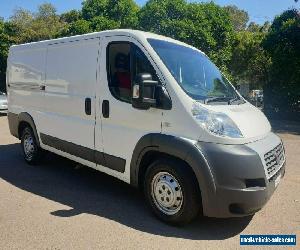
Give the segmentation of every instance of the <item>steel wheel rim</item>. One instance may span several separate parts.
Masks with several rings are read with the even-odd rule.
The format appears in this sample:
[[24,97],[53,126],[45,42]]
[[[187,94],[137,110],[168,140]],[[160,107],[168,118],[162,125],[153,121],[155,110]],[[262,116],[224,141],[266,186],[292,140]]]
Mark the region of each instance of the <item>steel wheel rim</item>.
[[182,189],[178,181],[174,176],[167,172],[159,172],[153,177],[151,184],[151,195],[154,202],[156,206],[159,210],[165,214],[169,215],[173,215],[179,212],[182,206],[183,202],[183,194]]
[[33,156],[34,150],[35,150],[34,141],[31,135],[30,134],[26,134],[24,137],[24,141],[23,145],[24,151],[26,158],[30,160]]

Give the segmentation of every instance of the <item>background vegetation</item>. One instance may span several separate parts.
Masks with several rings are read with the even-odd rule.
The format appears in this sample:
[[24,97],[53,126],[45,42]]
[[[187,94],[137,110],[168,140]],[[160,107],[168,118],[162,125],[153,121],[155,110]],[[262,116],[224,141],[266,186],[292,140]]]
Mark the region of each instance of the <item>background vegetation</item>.
[[249,23],[248,13],[233,6],[221,7],[213,3],[189,3],[185,0],[150,0],[141,8],[132,0],[87,0],[82,3],[82,10],[74,10],[58,15],[54,5],[47,3],[38,6],[37,11],[33,13],[25,9],[17,8],[8,21],[0,18],[0,89],[5,90],[5,75],[8,50],[10,45],[81,34],[109,29],[124,28],[139,29],[169,36],[193,45],[203,51],[209,56],[234,84],[250,83],[252,88],[265,88],[265,106],[267,110],[279,112],[281,111],[300,112],[300,15],[299,10],[288,10],[276,17],[272,23],[266,22],[263,26],[255,23]]

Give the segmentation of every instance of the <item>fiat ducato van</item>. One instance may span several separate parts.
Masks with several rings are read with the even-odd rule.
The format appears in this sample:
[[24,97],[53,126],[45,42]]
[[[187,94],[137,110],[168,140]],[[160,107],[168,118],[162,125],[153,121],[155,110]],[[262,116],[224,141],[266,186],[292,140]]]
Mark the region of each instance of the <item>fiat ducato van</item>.
[[9,49],[7,76],[8,104],[8,118],[11,134],[20,139],[25,161],[30,164],[38,164],[46,150],[108,174],[143,190],[146,201],[156,216],[167,223],[178,224],[188,223],[200,213],[206,216],[222,218],[251,215],[260,210],[269,200],[285,172],[285,151],[281,139],[271,131],[270,123],[262,112],[245,100],[208,57],[205,53],[189,45],[170,38],[135,30],[114,30],[14,46]]

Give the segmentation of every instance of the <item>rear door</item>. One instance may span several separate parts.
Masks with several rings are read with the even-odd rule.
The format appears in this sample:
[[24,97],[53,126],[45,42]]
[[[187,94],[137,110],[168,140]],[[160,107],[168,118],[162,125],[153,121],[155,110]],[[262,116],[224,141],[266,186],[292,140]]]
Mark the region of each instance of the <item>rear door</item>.
[[[101,170],[127,182],[130,182],[130,164],[133,151],[137,143],[142,136],[149,133],[161,133],[161,127],[162,111],[154,108],[147,110],[139,110],[132,107],[131,100],[132,93],[131,89],[136,75],[140,73],[151,73],[154,79],[159,80],[152,65],[150,57],[143,47],[133,38],[122,36],[116,36],[114,37],[105,37],[102,43],[103,47],[102,50],[100,66],[101,70],[101,94],[98,98],[101,113],[97,115],[102,117],[102,134],[104,150],[105,165]],[[96,141],[101,140],[97,136]]]

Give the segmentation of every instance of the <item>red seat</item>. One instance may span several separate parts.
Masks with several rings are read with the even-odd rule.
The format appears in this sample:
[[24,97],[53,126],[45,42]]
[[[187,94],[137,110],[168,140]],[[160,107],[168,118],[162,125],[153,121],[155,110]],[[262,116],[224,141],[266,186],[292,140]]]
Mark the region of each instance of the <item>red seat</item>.
[[119,84],[119,88],[131,89],[131,77],[129,73],[127,72],[116,72],[116,79],[117,79]]

